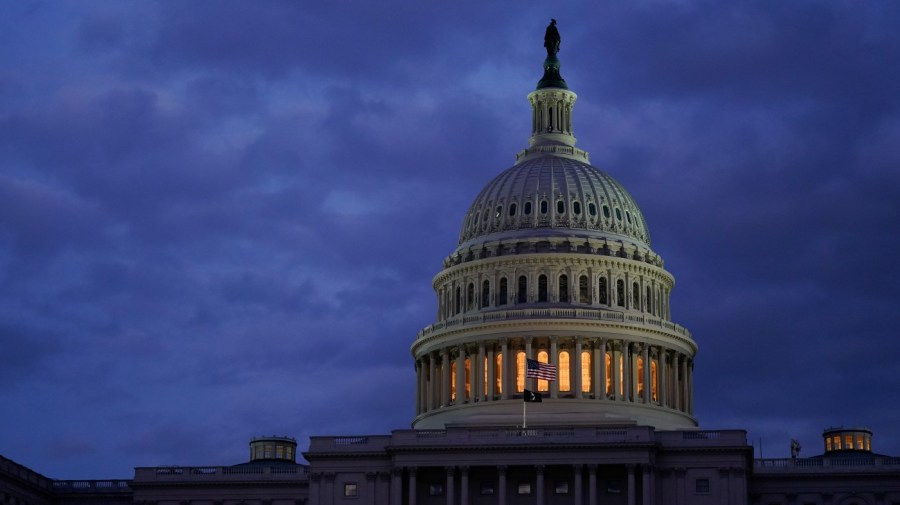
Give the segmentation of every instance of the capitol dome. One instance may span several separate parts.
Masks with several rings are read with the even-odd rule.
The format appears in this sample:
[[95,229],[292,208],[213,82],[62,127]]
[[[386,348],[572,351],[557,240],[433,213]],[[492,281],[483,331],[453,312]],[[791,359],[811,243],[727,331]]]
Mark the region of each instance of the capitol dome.
[[[416,364],[417,393],[413,426],[418,429],[438,429],[453,425],[493,425],[497,426],[646,425],[661,429],[684,429],[698,426],[693,414],[693,362],[697,347],[688,330],[672,321],[669,301],[674,279],[652,248],[647,223],[631,195],[608,174],[592,166],[587,152],[576,147],[571,115],[577,98],[559,74],[559,61],[549,47],[542,80],[528,98],[532,111],[532,134],[525,149],[517,154],[515,164],[488,183],[465,213],[457,247],[447,256],[433,282],[437,303],[436,322],[421,330],[410,348]],[[541,363],[555,374],[554,380],[539,379],[526,371],[529,364]],[[524,417],[524,400],[542,399]]]

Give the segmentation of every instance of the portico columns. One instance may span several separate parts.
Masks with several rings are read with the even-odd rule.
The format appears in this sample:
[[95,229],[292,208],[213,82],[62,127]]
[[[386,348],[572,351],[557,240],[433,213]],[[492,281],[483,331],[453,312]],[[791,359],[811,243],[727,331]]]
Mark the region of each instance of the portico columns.
[[[526,359],[534,359],[532,347],[532,337],[525,337],[525,353]],[[532,378],[527,378],[527,372],[524,378],[524,382],[525,388],[533,391],[537,391],[536,384],[536,379]],[[518,372],[516,370],[516,375]]]
[[636,494],[635,477],[635,465],[633,464],[626,465],[627,473],[627,505],[636,505],[636,499],[635,492]]
[[486,395],[486,401],[493,401],[496,387],[496,374],[494,344],[491,344],[487,351],[486,360],[487,358],[487,385],[485,393]]
[[401,494],[402,490],[402,481],[401,483],[402,472],[402,468],[394,468],[391,472],[390,495],[390,505],[402,505],[402,498]]
[[582,398],[582,352],[582,337],[578,335],[575,339],[574,358],[574,370],[570,372],[570,375],[574,375],[574,381],[572,381],[574,388],[574,398],[578,399]]
[[417,487],[416,478],[416,468],[411,466],[408,470],[408,505],[416,505],[416,496],[417,492],[416,487]]
[[438,395],[436,393],[437,382],[436,369],[436,362],[437,356],[434,352],[429,355],[429,381],[428,398],[427,402],[429,411],[437,407],[435,399]]
[[595,344],[594,351],[594,361],[593,365],[594,369],[594,393],[595,399],[606,399],[606,376],[607,372],[605,355],[606,355],[606,339],[600,339],[599,343]]
[[651,392],[652,388],[651,379],[651,371],[650,352],[649,345],[644,344],[643,349],[642,357],[643,361],[643,382],[644,386],[643,393],[643,402],[649,405],[652,397]]
[[445,348],[442,351],[442,363],[441,370],[442,368],[441,395],[441,406],[448,406],[450,401],[451,364],[450,361],[449,349]]
[[[558,368],[559,364],[558,353],[558,346],[557,337],[553,336],[549,337],[550,343],[550,363]],[[558,389],[559,391],[558,381],[549,381],[550,394],[550,398],[554,399],[558,397]]]
[[455,398],[455,404],[458,405],[464,404],[466,399],[465,388],[465,373],[464,362],[466,353],[464,345],[459,345],[457,350],[456,367],[456,374],[455,389],[456,393]]
[[446,467],[446,490],[445,494],[446,498],[446,505],[455,505],[454,472],[455,471],[454,467]]
[[477,362],[472,368],[473,373],[470,379],[472,383],[472,389],[474,393],[473,397],[473,401],[484,401],[486,392],[485,389],[485,376],[486,372],[485,367],[485,345],[483,341],[478,343]]
[[507,500],[506,496],[507,490],[507,467],[502,465],[497,467],[498,473],[498,505],[507,505]]
[[660,382],[659,389],[659,395],[658,399],[661,406],[668,406],[668,368],[667,364],[668,352],[665,348],[660,347],[659,352],[659,370],[658,374]]
[[544,465],[538,465],[535,467],[536,473],[536,505],[544,505],[545,501],[544,494],[545,496]]
[[460,505],[469,505],[469,492],[468,488],[469,484],[469,468],[465,466],[460,468],[460,477],[461,481],[460,496]]
[[583,466],[577,464],[573,466],[574,474],[574,505],[583,505],[582,498],[582,478]]
[[597,505],[597,465],[588,465],[588,505]]
[[508,338],[503,338],[501,342],[501,369],[500,373],[501,377],[501,399],[506,401],[509,397],[509,365],[510,361],[509,356]]

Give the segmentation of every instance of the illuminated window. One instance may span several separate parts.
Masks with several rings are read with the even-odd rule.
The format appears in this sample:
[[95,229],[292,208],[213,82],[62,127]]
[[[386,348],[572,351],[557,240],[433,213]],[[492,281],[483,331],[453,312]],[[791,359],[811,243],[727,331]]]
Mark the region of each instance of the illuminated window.
[[870,436],[866,436],[865,439],[865,450],[870,451],[871,451],[871,438]]
[[569,302],[569,295],[568,280],[567,275],[561,275],[559,278],[559,302]]
[[826,451],[831,451],[832,449],[832,441],[830,437],[828,438],[826,438]]
[[617,305],[623,307],[625,306],[625,294],[624,281],[620,279],[616,281],[616,285]]
[[618,376],[619,390],[618,395],[624,395],[624,355],[620,353],[618,356]]
[[264,452],[264,458],[267,459],[271,459],[273,455],[272,452],[273,447],[269,445],[265,445]]
[[835,435],[833,438],[833,445],[835,450],[839,450],[842,449],[841,444],[841,440],[839,435]]
[[607,395],[613,395],[612,372],[612,352],[606,352],[605,358],[606,366],[606,370],[605,381],[606,387],[605,387]]
[[527,303],[527,277],[523,275],[518,278],[517,303]]
[[488,307],[490,299],[490,284],[488,280],[484,280],[482,285],[481,304],[481,308]]
[[519,495],[530,495],[531,493],[531,484],[528,482],[520,482],[517,489]]
[[567,481],[560,481],[555,483],[555,494],[569,494],[569,485]]
[[450,368],[450,391],[451,401],[456,401],[456,374],[457,376],[456,369],[457,367],[452,364],[447,364]]
[[538,279],[538,302],[548,302],[547,279],[547,275],[540,275]]
[[844,438],[844,449],[853,449],[853,436],[850,434],[846,434]]
[[284,459],[284,446],[280,445],[276,445],[276,451],[275,455],[276,459]]
[[472,378],[471,369],[471,362],[469,357],[464,360],[464,380],[465,378],[464,387],[465,388],[464,395],[464,399],[468,400],[472,398],[471,393],[471,383],[472,385],[471,376]]
[[579,277],[579,302],[587,304],[591,303],[588,287],[588,280],[587,276],[583,275]]
[[286,459],[293,461],[294,459],[293,453],[293,449],[290,445],[285,448]]
[[344,483],[344,497],[354,497],[358,496],[358,487],[356,483]]
[[857,434],[856,439],[856,449],[861,450],[865,449],[864,448],[863,435],[861,434]]
[[436,484],[430,484],[429,487],[429,494],[432,496],[438,496],[443,494],[443,485],[438,483],[434,483]]
[[582,370],[582,389],[581,387],[583,393],[589,393],[591,390],[592,368],[591,363],[591,353],[588,351],[583,351],[581,357],[582,355],[582,364],[581,362]]
[[523,392],[525,388],[525,371],[526,359],[525,352],[519,351],[516,355],[516,368],[517,366],[516,375],[516,392]]
[[571,391],[570,376],[570,353],[564,350],[559,352],[559,372],[558,376],[559,382],[559,390],[565,392]]
[[642,397],[644,390],[644,361],[642,357],[637,357],[637,395]]
[[496,394],[502,394],[502,388],[503,366],[502,353],[497,353],[495,359],[495,369],[496,376],[495,380],[496,384]]
[[467,290],[467,296],[466,300],[467,310],[472,310],[474,307],[474,290],[475,288],[474,283],[469,283]]
[[658,401],[658,360],[651,359],[650,365],[651,367],[650,371],[651,373],[651,397],[652,401]]
[[498,305],[507,305],[508,289],[508,280],[504,277],[500,279],[500,285],[498,301]]
[[608,298],[607,279],[604,277],[600,277],[598,283],[598,303],[605,305],[608,305]]
[[[549,384],[547,380],[539,379],[537,381],[537,387],[538,391],[544,392],[548,391]],[[549,363],[548,358],[549,356],[547,352],[542,350],[537,353],[537,360],[542,363]]]

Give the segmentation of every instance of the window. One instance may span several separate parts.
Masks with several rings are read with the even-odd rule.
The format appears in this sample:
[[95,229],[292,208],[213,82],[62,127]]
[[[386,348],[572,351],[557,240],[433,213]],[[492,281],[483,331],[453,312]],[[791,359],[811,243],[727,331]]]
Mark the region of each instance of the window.
[[587,304],[591,302],[588,289],[588,280],[587,276],[583,275],[579,277],[579,302]]
[[508,289],[508,280],[504,277],[500,279],[500,285],[498,301],[498,305],[507,305]]
[[637,396],[642,397],[645,389],[644,376],[644,367],[645,363],[642,357],[638,357],[636,361],[637,361],[637,369],[636,373],[637,377]]
[[[549,384],[547,380],[539,379],[537,381],[537,389],[541,392],[545,392],[549,390]],[[548,355],[547,351],[542,350],[537,353],[537,360],[542,363],[548,363],[549,353]]]
[[467,310],[472,310],[474,307],[474,283],[469,283],[467,288],[466,299]]
[[695,493],[710,493],[710,483],[709,479],[705,478],[698,478],[695,482]]
[[529,202],[525,202],[524,207],[524,214],[529,216],[532,212],[532,204],[529,200]]
[[494,495],[495,489],[493,482],[482,482],[480,486],[480,495]]
[[620,279],[616,281],[616,285],[617,305],[623,307],[625,306],[625,296],[624,281]]
[[540,275],[538,279],[538,302],[548,302],[547,279],[547,275]]
[[588,205],[588,211],[591,216],[594,217],[597,215],[597,210],[596,205],[592,202],[591,201]]
[[502,353],[498,352],[495,358],[495,372],[496,394],[502,394],[502,379],[504,371],[503,370],[503,357]]
[[495,219],[499,219],[502,215],[502,205],[497,205],[495,211]]
[[559,277],[559,302],[569,302],[569,298],[568,279],[565,274]]
[[523,275],[518,278],[517,303],[527,303],[527,277]]
[[612,373],[612,352],[607,352],[605,356],[606,367],[605,386],[606,390],[606,394],[611,396],[613,394]]
[[511,203],[509,207],[508,213],[510,217],[512,217],[516,215],[517,209],[517,204],[515,203]]
[[458,285],[455,291],[455,314],[459,314],[461,310],[461,289]]
[[621,210],[618,208],[616,208],[615,211],[616,219],[620,221],[622,220]]
[[658,376],[658,360],[650,359],[651,385],[651,401],[658,401],[658,383],[659,385]]
[[559,368],[558,372],[559,386],[559,391],[565,392],[571,391],[570,368],[570,353],[564,350],[559,352]]
[[434,483],[429,485],[429,494],[432,496],[438,496],[443,494],[443,485],[439,483]]
[[358,488],[357,483],[345,483],[344,486],[343,497],[358,497]]
[[638,283],[634,282],[632,288],[632,309],[640,309],[640,289]]
[[604,217],[608,219],[609,217],[610,219],[610,210],[608,206],[607,205],[603,205],[602,208]]
[[581,389],[583,393],[589,393],[591,390],[592,370],[591,361],[591,353],[588,351],[582,351],[582,360],[581,364],[582,368],[581,372],[582,376],[582,385]]
[[607,279],[604,277],[600,277],[598,283],[598,303],[605,305],[608,305],[608,296]]
[[529,482],[520,482],[518,485],[517,491],[519,495],[530,495],[531,493],[531,483]]
[[472,398],[471,393],[471,383],[472,385],[471,376],[472,376],[471,369],[471,362],[469,357],[464,360],[464,396],[461,400],[468,400]]
[[863,435],[861,434],[857,434],[856,437],[856,449],[860,450],[864,450]]
[[544,200],[540,202],[540,210],[541,214],[547,214],[548,210],[548,201]]
[[580,202],[575,201],[577,202],[573,202],[573,213],[576,215],[581,215],[581,206]]
[[629,224],[633,223],[632,222],[632,219],[629,211],[626,211],[626,219]]
[[516,392],[524,392],[525,378],[526,357],[524,351],[519,351],[516,355]]
[[490,285],[488,280],[484,280],[482,285],[481,302],[481,308],[488,307],[490,300]]
[[617,494],[621,493],[621,482],[612,480],[607,482],[607,493],[613,494]]
[[653,311],[653,300],[652,291],[650,286],[647,286],[646,291],[646,311],[652,313]]
[[451,357],[451,362],[446,365],[450,367],[450,400],[455,402],[456,398],[456,385],[457,367],[455,364],[455,360]]
[[562,199],[557,202],[557,214],[561,215],[565,213],[565,203]]
[[558,481],[555,485],[555,494],[568,494],[569,492],[569,485],[567,481]]
[[832,442],[831,438],[826,438],[826,451],[831,451],[832,449]]
[[847,434],[844,438],[844,449],[853,449],[853,437],[851,434]]

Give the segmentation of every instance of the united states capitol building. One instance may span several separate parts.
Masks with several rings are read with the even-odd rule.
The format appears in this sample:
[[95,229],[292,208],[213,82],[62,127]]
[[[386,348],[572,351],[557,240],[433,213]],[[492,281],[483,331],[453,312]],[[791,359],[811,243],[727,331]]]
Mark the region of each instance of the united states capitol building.
[[[237,465],[196,467],[137,467],[132,480],[73,481],[52,479],[0,456],[0,505],[321,505],[346,504],[425,505],[590,505],[603,504],[632,505],[900,505],[900,457],[881,456],[874,450],[872,433],[864,428],[826,428],[819,456],[756,460],[745,431],[701,428],[694,416],[693,371],[697,347],[689,330],[674,321],[669,302],[675,279],[651,245],[650,227],[629,192],[608,174],[591,165],[588,152],[576,147],[573,112],[577,97],[561,75],[557,51],[550,36],[541,80],[527,98],[531,108],[531,135],[514,164],[487,183],[465,213],[457,246],[445,257],[433,283],[437,302],[436,321],[416,334],[411,344],[416,392],[412,429],[398,429],[389,434],[312,437],[306,447],[289,437],[260,437],[250,441],[250,460]],[[551,365],[558,371],[557,380],[548,381],[525,377],[528,358]],[[540,393],[541,403],[524,403],[525,390]],[[309,464],[297,463],[299,452]]]

